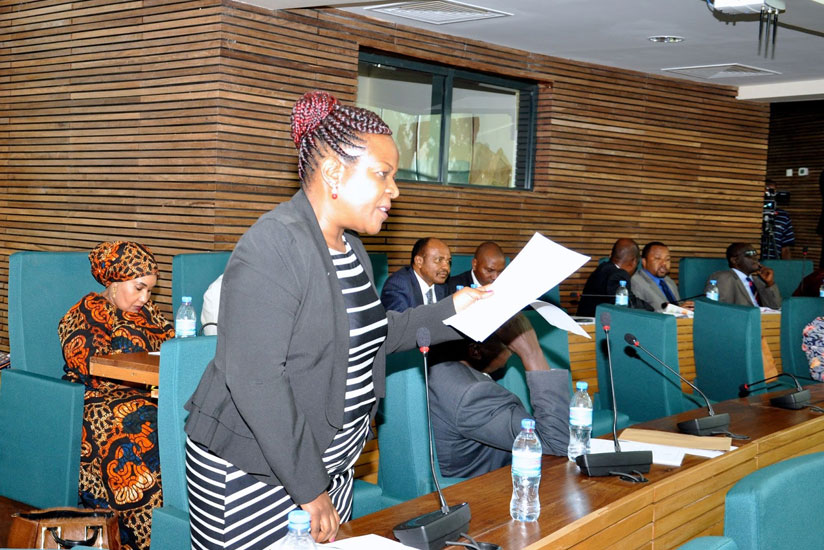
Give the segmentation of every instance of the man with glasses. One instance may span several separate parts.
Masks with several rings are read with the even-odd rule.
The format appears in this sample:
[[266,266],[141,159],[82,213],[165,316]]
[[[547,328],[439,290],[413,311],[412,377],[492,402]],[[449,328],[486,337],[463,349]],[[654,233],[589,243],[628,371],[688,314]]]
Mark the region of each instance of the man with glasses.
[[710,280],[715,280],[719,290],[719,301],[727,303],[780,309],[782,301],[778,287],[775,283],[773,270],[760,264],[757,252],[749,243],[733,243],[727,248],[726,255],[730,269],[716,272],[710,275],[707,282],[708,287]]

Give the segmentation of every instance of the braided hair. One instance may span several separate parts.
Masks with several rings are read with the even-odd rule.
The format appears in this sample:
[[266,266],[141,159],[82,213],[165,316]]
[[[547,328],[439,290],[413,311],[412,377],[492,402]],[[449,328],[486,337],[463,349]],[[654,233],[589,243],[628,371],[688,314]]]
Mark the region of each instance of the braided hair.
[[291,136],[298,151],[298,171],[301,182],[305,183],[308,176],[316,166],[318,152],[323,145],[327,146],[340,156],[346,162],[353,162],[360,154],[352,154],[352,149],[363,150],[364,139],[357,134],[376,134],[391,135],[392,131],[378,115],[369,110],[340,104],[335,97],[325,91],[312,91],[304,94],[293,107],[291,119]]

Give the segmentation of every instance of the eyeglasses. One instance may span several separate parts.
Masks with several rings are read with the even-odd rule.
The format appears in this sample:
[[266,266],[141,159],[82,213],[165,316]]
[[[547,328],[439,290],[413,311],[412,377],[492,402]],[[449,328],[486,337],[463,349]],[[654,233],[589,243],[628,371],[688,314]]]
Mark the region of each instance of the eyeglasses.
[[756,257],[758,254],[756,250],[752,249],[751,249],[743,252],[743,256],[752,257]]

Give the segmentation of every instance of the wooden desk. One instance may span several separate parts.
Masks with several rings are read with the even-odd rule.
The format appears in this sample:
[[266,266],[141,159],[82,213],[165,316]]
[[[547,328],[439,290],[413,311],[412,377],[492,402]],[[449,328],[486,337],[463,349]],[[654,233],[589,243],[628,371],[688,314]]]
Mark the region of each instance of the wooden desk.
[[153,386],[157,386],[159,382],[159,354],[151,354],[147,352],[136,352],[95,356],[91,358],[89,368],[91,375],[122,381],[131,382]]
[[[580,475],[577,466],[562,457],[544,457],[540,494],[542,506],[539,521],[529,524],[512,521],[509,516],[511,485],[510,468],[504,468],[447,488],[444,492],[447,503],[470,502],[472,516],[469,532],[476,540],[499,544],[507,550],[524,549],[628,550],[636,548],[670,550],[697,536],[723,533],[724,495],[734,483],[752,471],[783,459],[824,449],[824,416],[806,409],[793,411],[770,407],[765,395],[723,402],[715,406],[716,411],[731,413],[731,431],[750,436],[751,440],[736,443],[740,448],[713,459],[687,456],[679,469],[653,465],[648,476],[650,483],[633,484],[613,478],[590,478]],[[430,494],[341,525],[340,537],[373,532],[392,539],[392,527],[408,519],[437,509],[437,498]],[[705,411],[698,409],[638,426],[676,432],[676,422],[704,415]],[[814,401],[824,401],[824,385],[811,387]]]

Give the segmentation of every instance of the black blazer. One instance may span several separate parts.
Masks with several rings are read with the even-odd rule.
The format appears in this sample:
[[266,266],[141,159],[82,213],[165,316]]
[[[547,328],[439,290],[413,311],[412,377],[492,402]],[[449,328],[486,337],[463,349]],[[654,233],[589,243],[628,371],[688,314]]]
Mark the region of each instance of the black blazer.
[[653,311],[653,307],[642,299],[638,298],[632,293],[631,284],[631,275],[625,270],[618,267],[610,261],[601,263],[589,277],[584,287],[577,311],[578,316],[594,317],[597,305],[604,303],[614,303],[614,297],[621,280],[626,281],[626,286],[629,292],[629,307],[632,308]]
[[459,274],[454,276],[450,276],[447,281],[447,285],[449,289],[450,294],[457,292],[457,286],[468,287],[475,283],[472,277],[472,273],[471,269]]

